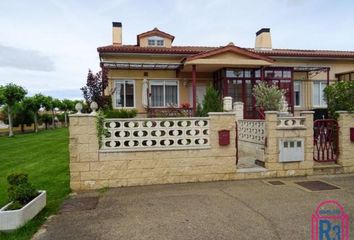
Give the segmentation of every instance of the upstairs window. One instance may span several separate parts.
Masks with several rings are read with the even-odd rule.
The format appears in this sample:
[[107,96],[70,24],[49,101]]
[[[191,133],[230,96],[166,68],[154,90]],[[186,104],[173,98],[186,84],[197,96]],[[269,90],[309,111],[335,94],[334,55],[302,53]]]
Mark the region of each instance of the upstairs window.
[[156,46],[163,47],[164,45],[164,39],[160,37],[156,36],[152,36],[154,37],[149,37],[148,40],[148,46]]

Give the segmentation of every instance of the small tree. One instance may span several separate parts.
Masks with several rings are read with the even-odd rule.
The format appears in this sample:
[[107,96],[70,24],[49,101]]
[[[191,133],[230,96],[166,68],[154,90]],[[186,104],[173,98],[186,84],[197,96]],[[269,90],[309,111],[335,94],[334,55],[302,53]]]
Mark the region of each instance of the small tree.
[[324,97],[327,102],[328,108],[329,113],[331,117],[336,118],[339,116],[335,112],[340,110],[352,112],[354,111],[354,81],[341,81],[330,85],[325,88],[324,93]]
[[38,132],[38,112],[42,105],[45,101],[45,96],[41,94],[37,94],[32,97],[28,97],[24,98],[23,103],[23,104],[25,108],[33,113],[34,125],[34,131],[37,132]]
[[63,99],[65,100],[62,100],[62,109],[64,112],[64,119],[65,125],[67,128],[68,124],[67,115],[68,111],[73,111],[75,107],[75,102],[71,100],[67,99]]
[[107,71],[104,67],[103,70],[95,74],[93,74],[91,70],[88,71],[87,80],[86,86],[82,87],[81,89],[83,93],[83,95],[86,101],[87,105],[90,105],[91,102],[94,101],[97,103],[99,108],[104,108],[108,107],[109,102],[107,97],[105,96],[104,95],[104,91],[108,85],[108,82]]
[[200,108],[200,106],[198,106],[197,110],[197,114],[203,116],[207,116],[209,112],[221,112],[223,111],[221,99],[219,95],[219,92],[211,85],[210,85],[207,87],[206,94],[204,95],[202,111]]
[[13,123],[12,114],[13,114],[12,110],[16,103],[22,101],[25,96],[28,92],[22,87],[12,83],[10,83],[1,88],[0,93],[1,97],[0,98],[1,104],[5,104],[7,106],[8,110],[9,130],[9,135],[10,137],[14,135],[13,132]]
[[282,97],[285,93],[284,90],[280,90],[276,85],[268,85],[264,82],[262,82],[254,86],[253,91],[253,96],[255,97],[256,101],[256,105],[266,111],[278,111],[280,110],[282,106],[281,105]]

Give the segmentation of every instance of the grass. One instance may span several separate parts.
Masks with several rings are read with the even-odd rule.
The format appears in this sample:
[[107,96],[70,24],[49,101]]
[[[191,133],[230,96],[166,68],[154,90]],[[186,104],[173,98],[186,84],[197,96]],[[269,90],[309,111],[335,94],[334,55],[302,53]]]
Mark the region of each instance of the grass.
[[25,239],[29,240],[32,236],[45,221],[47,217],[53,214],[58,210],[59,206],[68,195],[70,191],[69,182],[69,174],[68,129],[64,128],[54,130],[42,131],[36,134],[34,133],[18,135],[11,138],[7,137],[0,137],[0,207],[7,203],[7,187],[6,177],[10,174],[16,172],[28,173],[30,181],[37,190],[47,190],[47,205],[45,209],[31,221],[21,228],[11,233],[0,233],[0,239],[8,240],[13,239],[20,240]]

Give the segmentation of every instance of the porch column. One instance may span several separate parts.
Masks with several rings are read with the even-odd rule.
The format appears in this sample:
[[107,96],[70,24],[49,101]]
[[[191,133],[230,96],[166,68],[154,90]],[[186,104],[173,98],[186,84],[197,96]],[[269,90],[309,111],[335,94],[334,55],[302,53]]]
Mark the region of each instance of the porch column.
[[192,65],[192,88],[193,104],[193,115],[195,116],[197,104],[196,101],[196,65],[194,65],[196,64]]

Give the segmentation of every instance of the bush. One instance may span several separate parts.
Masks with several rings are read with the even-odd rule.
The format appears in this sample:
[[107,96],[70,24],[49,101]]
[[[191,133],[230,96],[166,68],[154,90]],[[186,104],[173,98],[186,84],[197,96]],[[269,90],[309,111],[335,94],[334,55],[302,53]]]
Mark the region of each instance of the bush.
[[10,185],[8,189],[8,195],[9,201],[13,202],[10,207],[9,209],[17,209],[22,207],[35,198],[38,194],[38,192],[32,187],[31,183],[28,182],[28,174],[19,173],[17,174],[12,174],[7,177],[8,184]]
[[284,90],[280,90],[276,85],[268,85],[264,82],[262,82],[254,86],[253,91],[253,96],[255,97],[256,101],[256,105],[266,111],[278,111],[281,109],[282,105],[282,97],[285,93],[285,91]]
[[105,110],[104,112],[105,118],[132,118],[136,117],[137,113],[138,113],[136,109],[119,109],[117,110]]
[[206,93],[204,96],[203,102],[203,106],[202,109],[200,104],[198,104],[196,111],[196,115],[201,117],[206,116],[208,116],[208,113],[211,112],[222,112],[223,110],[221,98],[220,99],[219,92],[211,85],[210,84],[207,88]]
[[340,110],[352,112],[354,111],[354,81],[341,81],[330,85],[325,88],[324,92],[324,96],[327,102],[329,112],[330,116],[336,118],[338,117],[336,113],[336,111],[340,111]]

